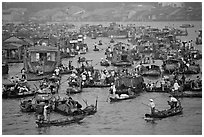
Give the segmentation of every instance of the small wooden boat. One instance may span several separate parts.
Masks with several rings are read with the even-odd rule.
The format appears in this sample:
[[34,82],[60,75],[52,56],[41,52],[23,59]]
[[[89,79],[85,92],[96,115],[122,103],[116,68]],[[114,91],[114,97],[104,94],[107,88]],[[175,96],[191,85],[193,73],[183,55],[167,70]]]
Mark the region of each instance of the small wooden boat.
[[47,121],[40,121],[36,120],[36,123],[37,127],[42,127],[57,126],[67,125],[69,124],[76,123],[84,119],[85,116],[83,115],[79,115],[77,116],[67,117],[67,118],[55,120]]
[[8,74],[9,70],[9,65],[6,63],[2,63],[2,74]]
[[63,104],[63,101],[56,101],[55,104],[55,112],[59,113],[66,116],[71,116],[82,115],[86,116],[95,114],[97,111],[97,98],[96,101],[95,105],[88,105],[87,102],[85,102],[87,106],[85,107],[87,108],[81,109],[74,108],[71,112],[69,109],[69,108],[65,103],[66,99]]
[[94,48],[93,51],[99,51],[99,48]]
[[109,87],[112,85],[110,84],[106,84],[99,82],[96,82],[92,83],[86,83],[81,87],[86,88],[102,88]]
[[179,102],[179,106],[178,106],[175,108],[164,110],[156,112],[153,114],[145,114],[145,117],[148,118],[164,118],[177,115],[182,114],[183,109],[181,105],[180,104]]
[[68,87],[66,91],[66,93],[67,95],[81,93],[82,91],[83,90],[79,87]]
[[131,66],[133,64],[131,62],[127,62],[121,61],[119,62],[112,62],[111,64],[115,66],[120,66],[118,67],[123,66]]
[[22,112],[34,112],[35,110],[35,108],[31,102],[33,101],[31,100],[23,100],[25,101],[21,101],[20,104],[20,108]]
[[110,43],[114,43],[115,42],[112,38],[110,41]]
[[60,74],[64,75],[62,74],[71,74],[72,72],[72,70],[66,69],[65,70],[61,70],[60,73]]
[[123,97],[120,96],[119,98],[114,98],[110,97],[109,100],[110,98],[110,102],[118,102],[124,100],[132,99],[137,97],[139,95],[135,94],[133,95],[128,95],[125,97],[121,96]]
[[191,28],[195,26],[192,24],[183,24],[179,26],[182,28]]
[[197,91],[199,92],[193,91],[182,91],[184,92],[177,93],[173,93],[171,94],[175,97],[184,98],[182,97],[191,98],[202,98],[202,91]]
[[182,73],[187,74],[196,74],[200,73],[200,68],[199,64],[194,64],[196,65],[191,65],[187,68],[189,69],[187,69]]
[[4,85],[3,83],[4,88],[2,93],[2,97],[5,98],[21,98],[25,97],[32,96],[35,94],[35,91],[30,89],[28,84],[28,86],[26,86],[26,84],[22,82],[23,83],[16,84],[12,83]]
[[101,61],[100,64],[102,66],[107,66],[105,67],[110,66],[110,64],[106,59],[105,61]]

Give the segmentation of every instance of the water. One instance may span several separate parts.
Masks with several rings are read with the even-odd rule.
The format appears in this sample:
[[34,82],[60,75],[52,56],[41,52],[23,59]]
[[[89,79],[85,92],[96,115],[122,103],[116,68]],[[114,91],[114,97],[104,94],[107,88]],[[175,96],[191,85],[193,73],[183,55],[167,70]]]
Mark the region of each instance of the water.
[[[146,135],[158,134],[161,135],[178,135],[185,134],[189,135],[196,134],[202,134],[202,98],[184,98],[180,100],[184,109],[182,115],[167,118],[153,122],[146,122],[143,118],[144,114],[150,111],[148,107],[142,104],[143,103],[147,104],[149,98],[155,98],[155,102],[158,109],[166,109],[170,106],[167,106],[168,94],[164,93],[141,93],[137,98],[120,102],[112,103],[106,102],[108,95],[108,88],[89,88],[85,89],[84,88],[82,93],[71,96],[80,102],[85,107],[83,100],[87,98],[88,104],[95,104],[96,97],[98,96],[98,112],[94,115],[87,117],[78,124],[74,124],[56,127],[37,128],[35,124],[35,118],[33,113],[21,113],[19,106],[19,99],[10,99],[2,100],[2,133],[11,135],[22,134],[37,134],[58,135],[62,134],[65,135],[69,134],[76,135],[82,134],[109,135]],[[93,64],[96,69],[101,69],[99,62],[101,58],[105,58],[104,50],[97,52],[93,52],[93,43],[97,42],[102,39],[103,45],[98,48],[104,49],[108,46],[109,38],[98,38],[94,40],[87,38],[85,42],[89,45],[89,53],[85,55],[80,55],[93,60]],[[163,27],[169,25],[175,27],[187,22],[148,22],[142,23],[135,23],[135,24],[142,25],[149,25],[157,27]],[[19,73],[24,64],[10,64],[9,75],[3,75],[3,82],[6,82],[12,76]],[[186,37],[182,37],[182,40],[195,40],[197,33],[194,31],[201,28],[201,22],[188,22],[186,23],[192,23],[196,27],[188,29],[189,35]],[[59,94],[66,97],[65,93],[68,82],[64,82],[60,88]],[[62,63],[67,64],[69,60],[73,60],[73,65],[77,66],[76,61],[77,57],[71,59],[64,59]],[[53,112],[51,115],[51,119],[55,119],[65,117]],[[69,75],[63,75],[61,82],[65,81]],[[128,43],[127,40],[117,40],[119,41]],[[201,49],[201,45],[197,45],[196,48]],[[31,82],[35,84],[39,84],[39,82]],[[160,64],[161,60],[156,62]],[[145,81],[149,81],[147,78]],[[150,80],[156,80],[155,78]]]

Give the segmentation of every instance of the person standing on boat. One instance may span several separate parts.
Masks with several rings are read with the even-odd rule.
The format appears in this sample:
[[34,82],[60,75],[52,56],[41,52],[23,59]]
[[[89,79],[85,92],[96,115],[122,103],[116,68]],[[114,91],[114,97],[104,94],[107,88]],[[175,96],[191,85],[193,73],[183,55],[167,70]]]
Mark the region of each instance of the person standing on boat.
[[170,97],[170,102],[169,100],[171,108],[171,109],[174,108],[178,107],[177,106],[177,104],[178,100],[174,97],[172,95],[168,96]]
[[47,100],[45,103],[43,114],[44,115],[44,119],[45,121],[49,121],[49,110],[50,112],[48,102]]
[[154,99],[149,99],[150,103],[149,103],[151,116],[152,115],[155,113],[155,104],[153,100]]
[[178,91],[180,87],[176,79],[175,82],[173,86],[173,91],[176,92]]
[[55,72],[56,76],[59,76],[60,70],[58,67],[56,67]]
[[25,69],[24,67],[21,71],[22,77],[22,79],[26,79],[25,70]]

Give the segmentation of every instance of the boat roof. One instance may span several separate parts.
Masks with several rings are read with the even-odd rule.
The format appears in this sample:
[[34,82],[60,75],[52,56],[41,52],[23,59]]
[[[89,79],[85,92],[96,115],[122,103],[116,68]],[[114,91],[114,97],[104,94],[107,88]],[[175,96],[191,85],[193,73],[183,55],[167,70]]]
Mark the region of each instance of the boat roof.
[[46,46],[34,46],[29,48],[28,47],[28,51],[37,51],[35,52],[40,51],[58,51],[58,47]]

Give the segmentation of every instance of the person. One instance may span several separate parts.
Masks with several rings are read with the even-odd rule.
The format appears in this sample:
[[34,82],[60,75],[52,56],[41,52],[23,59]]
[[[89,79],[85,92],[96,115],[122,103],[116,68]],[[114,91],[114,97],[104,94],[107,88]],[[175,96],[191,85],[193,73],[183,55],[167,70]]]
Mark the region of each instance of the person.
[[17,84],[20,80],[17,74],[15,77],[15,81]]
[[195,87],[198,88],[199,86],[200,81],[201,81],[199,76],[197,76],[195,82]]
[[155,104],[153,100],[154,99],[149,99],[150,103],[149,103],[151,115],[153,115],[155,112]]
[[56,66],[55,72],[56,76],[59,76],[60,69],[57,67]]
[[173,89],[174,91],[178,91],[180,87],[176,79],[175,82],[173,86],[174,88]]
[[174,97],[172,95],[168,96],[170,97],[170,101],[169,102],[171,103],[169,103],[171,107],[171,109],[174,108],[178,107],[177,106],[177,104],[178,100]]
[[45,103],[45,104],[43,112],[44,117],[44,121],[49,121],[49,105],[47,104],[49,104],[47,100]]
[[11,83],[15,83],[15,81],[14,77],[11,77],[11,81],[10,79]]
[[25,70],[25,69],[24,67],[21,71],[22,77],[22,79],[26,79]]

